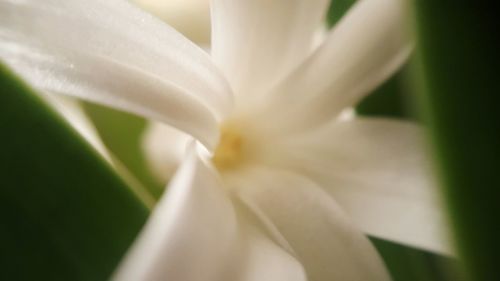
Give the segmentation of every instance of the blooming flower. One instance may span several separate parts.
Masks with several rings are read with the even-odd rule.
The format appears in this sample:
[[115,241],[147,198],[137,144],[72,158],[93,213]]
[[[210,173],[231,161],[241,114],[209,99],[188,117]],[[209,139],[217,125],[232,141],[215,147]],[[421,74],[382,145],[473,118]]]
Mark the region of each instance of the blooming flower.
[[212,7],[212,50],[211,57],[167,25],[139,10],[126,1],[103,0],[0,0],[0,57],[22,76],[40,90],[71,95],[145,116],[165,123],[189,135],[192,140],[184,153],[181,165],[143,230],[114,277],[119,280],[384,280],[390,279],[380,258],[360,229],[371,235],[435,251],[448,252],[441,235],[442,222],[432,186],[425,172],[427,165],[419,139],[419,127],[402,121],[373,118],[356,118],[343,122],[337,118],[343,109],[352,106],[398,69],[409,54],[410,45],[402,31],[402,3],[397,0],[360,0],[326,37],[320,46],[312,48],[313,37],[328,5],[326,0],[301,1],[277,0],[273,1],[215,0]]

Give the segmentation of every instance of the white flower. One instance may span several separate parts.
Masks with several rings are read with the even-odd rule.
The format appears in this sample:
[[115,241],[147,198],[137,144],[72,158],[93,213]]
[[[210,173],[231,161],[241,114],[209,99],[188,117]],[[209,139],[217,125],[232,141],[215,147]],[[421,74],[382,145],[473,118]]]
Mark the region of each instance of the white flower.
[[341,121],[336,118],[343,109],[353,105],[393,73],[406,60],[410,47],[402,32],[402,3],[397,0],[361,0],[327,36],[322,44],[313,50],[312,40],[328,5],[328,0],[301,1],[297,0],[213,0],[212,57],[171,28],[125,1],[113,0],[0,0],[0,57],[34,86],[45,91],[67,94],[132,112],[167,124],[194,138],[183,157],[182,164],[137,241],[115,275],[118,280],[174,280],[178,281],[265,280],[388,280],[388,275],[378,255],[359,228],[371,235],[435,251],[449,252],[440,230],[443,226],[433,187],[426,174],[427,163],[421,148],[419,128],[401,121],[363,118]]

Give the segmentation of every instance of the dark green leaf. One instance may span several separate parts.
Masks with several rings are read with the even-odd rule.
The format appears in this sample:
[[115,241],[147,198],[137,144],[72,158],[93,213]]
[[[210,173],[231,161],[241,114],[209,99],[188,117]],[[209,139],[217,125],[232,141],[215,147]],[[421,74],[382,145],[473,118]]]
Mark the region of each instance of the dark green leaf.
[[59,116],[54,113],[26,86],[0,64],[0,181],[0,276],[1,280],[106,280],[112,272],[146,220],[149,211],[133,194],[124,183],[110,168]]
[[498,12],[486,1],[417,0],[413,2],[415,10],[415,24],[417,31],[417,47],[419,62],[419,87],[427,117],[432,129],[432,140],[443,187],[449,206],[457,243],[472,280],[485,281],[500,280],[500,203],[500,84],[498,80],[498,71],[500,67],[498,32]]

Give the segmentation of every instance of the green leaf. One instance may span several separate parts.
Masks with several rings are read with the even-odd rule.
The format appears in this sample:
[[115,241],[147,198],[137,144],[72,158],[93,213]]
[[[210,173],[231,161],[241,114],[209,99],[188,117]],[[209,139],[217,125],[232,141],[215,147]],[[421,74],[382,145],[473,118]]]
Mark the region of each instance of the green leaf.
[[81,139],[69,125],[47,107],[36,94],[0,64],[0,181],[0,265],[0,280],[107,280],[147,218],[148,210],[94,150]]
[[419,62],[419,88],[423,98],[422,103],[432,130],[432,142],[444,192],[447,199],[459,250],[472,280],[500,280],[499,262],[500,258],[500,229],[499,225],[500,211],[500,94],[500,84],[497,79],[500,66],[498,35],[498,12],[484,1],[419,0],[413,2],[417,39],[417,47]]

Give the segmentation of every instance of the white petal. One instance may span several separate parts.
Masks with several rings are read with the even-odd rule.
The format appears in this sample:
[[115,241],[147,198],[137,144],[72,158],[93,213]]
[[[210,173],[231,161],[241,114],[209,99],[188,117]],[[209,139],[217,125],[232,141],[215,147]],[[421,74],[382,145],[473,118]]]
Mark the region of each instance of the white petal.
[[[225,281],[308,281],[306,274],[301,264],[292,255],[281,248],[268,237],[263,234],[261,230],[251,226],[241,229],[242,235],[246,240],[237,251],[243,251],[239,254],[235,254],[242,256],[241,265],[239,266],[232,265],[235,269],[232,277]],[[229,264],[224,265],[229,267]]]
[[411,48],[410,42],[404,34],[404,21],[405,17],[403,1],[399,0],[362,0],[357,2],[345,16],[334,28],[320,47],[301,65],[275,89],[269,97],[267,110],[262,118],[273,118],[273,123],[278,130],[294,131],[306,129],[332,119],[345,108],[353,105],[384,81],[401,66],[408,56]]
[[202,163],[191,146],[183,164],[169,186],[167,193],[158,204],[142,232],[114,277],[115,280],[135,280],[229,281],[280,280],[305,281],[300,264],[290,255],[280,248],[262,233],[259,228],[249,223],[233,203],[220,182],[216,172]]
[[259,208],[263,213],[267,215],[288,242],[303,265],[310,281],[339,280],[391,280],[380,257],[371,244],[361,231],[351,225],[348,218],[331,198],[313,182],[301,176],[289,172],[261,168],[249,173],[247,181],[233,182],[236,191],[244,201]]
[[282,145],[290,157],[284,160],[281,164],[307,175],[327,190],[352,218],[359,227],[369,234],[397,242],[433,251],[444,253],[451,253],[447,236],[447,225],[439,196],[439,192],[430,172],[430,163],[423,144],[421,127],[407,122],[384,119],[369,118],[335,123],[325,128],[287,142]]
[[216,0],[212,2],[212,55],[228,78],[237,96],[237,105],[245,105],[252,98],[261,95],[295,66],[311,51],[314,35],[326,11],[329,1],[323,0],[312,0],[308,1],[294,0],[278,0],[274,1],[262,0],[250,1]]
[[59,93],[65,93],[133,112],[164,121],[208,142],[208,138],[214,138],[192,124],[198,122],[205,123],[212,131],[215,123],[210,113],[220,118],[231,109],[231,95],[229,87],[206,53],[165,24],[134,7],[126,1],[102,1],[52,0],[44,1],[28,0],[22,1],[0,0],[0,57],[37,87]]
[[164,124],[155,122],[150,124],[145,131],[142,140],[142,149],[151,170],[159,181],[166,184],[174,174],[181,162],[185,154],[187,146],[190,140],[190,137],[182,132]]
[[210,45],[210,15],[209,0],[134,0],[138,5],[147,11],[157,16],[190,39],[199,44],[204,45]]

